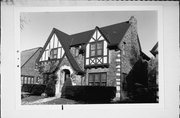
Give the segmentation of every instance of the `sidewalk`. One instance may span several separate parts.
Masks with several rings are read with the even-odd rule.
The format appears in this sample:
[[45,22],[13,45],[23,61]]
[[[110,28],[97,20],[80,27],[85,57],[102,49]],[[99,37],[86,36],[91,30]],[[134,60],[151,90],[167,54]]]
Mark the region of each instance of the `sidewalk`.
[[27,103],[26,105],[34,105],[41,104],[46,102],[51,101],[55,99],[57,99],[57,97],[49,97],[47,98],[39,99],[39,100],[32,102]]

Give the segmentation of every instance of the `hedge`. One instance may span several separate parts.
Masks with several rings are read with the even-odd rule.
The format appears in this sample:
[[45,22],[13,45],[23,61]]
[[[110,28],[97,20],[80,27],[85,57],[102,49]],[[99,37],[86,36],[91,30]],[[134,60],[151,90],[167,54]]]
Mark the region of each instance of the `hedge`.
[[67,99],[72,99],[80,101],[95,102],[109,102],[114,98],[116,93],[116,89],[115,87],[99,86],[66,86],[66,87],[63,93],[61,94],[64,95],[60,97],[62,97],[69,98]]
[[27,92],[33,95],[41,95],[44,91],[46,87],[46,85],[38,84],[23,84],[21,90],[23,92]]

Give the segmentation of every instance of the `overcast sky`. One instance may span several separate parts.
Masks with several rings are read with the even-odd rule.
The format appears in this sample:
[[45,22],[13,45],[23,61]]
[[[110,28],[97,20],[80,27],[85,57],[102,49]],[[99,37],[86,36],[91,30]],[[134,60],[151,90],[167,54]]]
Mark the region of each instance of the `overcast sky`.
[[31,13],[21,13],[21,17],[25,20],[25,23],[23,23],[23,27],[24,27],[21,31],[21,50],[31,49],[32,48],[39,47],[43,47],[45,43],[53,28],[56,28],[68,34],[73,34],[88,30],[94,29],[95,27],[96,26],[101,27],[114,24],[119,23],[126,21],[128,21],[131,16],[133,16],[137,19],[137,23],[138,33],[141,45],[142,51],[149,56],[152,57],[152,54],[148,51],[150,51],[157,41],[157,12],[153,11],[106,11],[102,12],[53,12],[45,12],[39,13],[41,12]]

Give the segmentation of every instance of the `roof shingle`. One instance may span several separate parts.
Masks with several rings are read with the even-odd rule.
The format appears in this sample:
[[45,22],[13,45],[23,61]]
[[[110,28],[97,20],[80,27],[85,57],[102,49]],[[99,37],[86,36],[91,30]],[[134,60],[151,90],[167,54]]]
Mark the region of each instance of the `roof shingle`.
[[36,60],[40,53],[42,49],[41,47],[37,47],[39,48],[35,48],[27,50],[21,52],[21,75],[32,76],[38,76],[38,73],[35,69],[35,64]]
[[[108,41],[109,41],[110,45],[115,45],[119,44],[119,43],[122,39],[130,25],[130,23],[126,21],[127,22],[124,22],[120,23],[107,26],[99,28],[98,28],[102,34],[102,36],[103,34]],[[75,34],[71,35],[72,43],[71,41],[71,46],[74,46],[82,44],[87,44],[88,42],[91,38],[95,30],[94,28],[93,30],[91,30]]]

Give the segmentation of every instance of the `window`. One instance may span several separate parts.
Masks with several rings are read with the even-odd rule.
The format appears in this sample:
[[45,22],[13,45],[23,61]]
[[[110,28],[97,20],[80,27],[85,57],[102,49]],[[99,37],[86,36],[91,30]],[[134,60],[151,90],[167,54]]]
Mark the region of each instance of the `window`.
[[79,54],[79,48],[75,48],[75,56],[77,57]]
[[31,80],[31,84],[34,84],[34,78],[32,76]]
[[28,83],[26,84],[32,84],[30,83],[31,81],[31,77],[27,77],[28,79]]
[[53,49],[50,51],[51,59],[56,59],[58,54],[58,49],[56,48],[54,49]]
[[109,53],[107,47],[108,43],[101,34],[98,29],[95,29],[95,31],[90,40],[89,39],[89,43],[86,45],[85,56],[85,62],[84,60],[85,64],[84,63],[85,67],[86,68],[90,68],[103,67],[101,68],[108,67],[109,65]]
[[103,54],[103,43],[104,42],[100,41],[96,43],[91,43],[90,46],[90,57],[96,57],[94,56],[98,57],[96,56],[102,56]]
[[89,73],[89,85],[92,86],[106,86],[107,80],[107,73],[103,72],[104,73]]
[[23,77],[21,77],[21,84],[24,84]]

